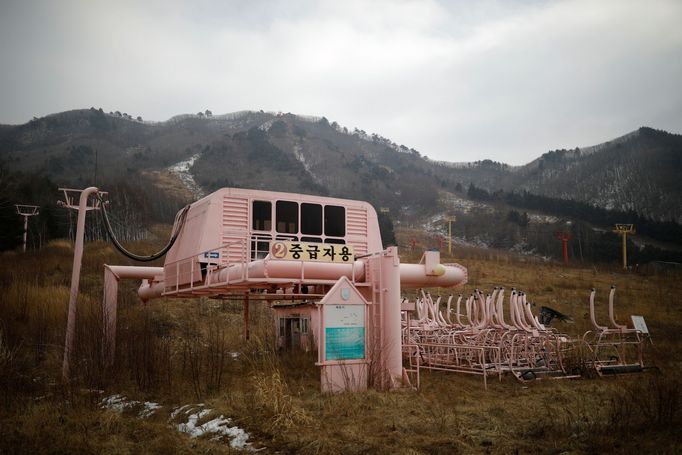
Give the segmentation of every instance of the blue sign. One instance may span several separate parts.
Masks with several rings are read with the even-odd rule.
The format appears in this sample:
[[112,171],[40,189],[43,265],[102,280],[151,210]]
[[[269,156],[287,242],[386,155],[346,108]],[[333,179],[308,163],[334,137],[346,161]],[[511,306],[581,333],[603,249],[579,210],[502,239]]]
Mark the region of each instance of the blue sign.
[[365,359],[365,322],[364,313],[365,309],[364,305],[352,304],[343,304],[339,305],[331,304],[327,304],[324,309],[325,327],[325,360],[340,360]]
[[361,359],[365,357],[365,327],[327,327],[325,330],[325,335],[326,351],[325,356],[326,360],[338,360]]

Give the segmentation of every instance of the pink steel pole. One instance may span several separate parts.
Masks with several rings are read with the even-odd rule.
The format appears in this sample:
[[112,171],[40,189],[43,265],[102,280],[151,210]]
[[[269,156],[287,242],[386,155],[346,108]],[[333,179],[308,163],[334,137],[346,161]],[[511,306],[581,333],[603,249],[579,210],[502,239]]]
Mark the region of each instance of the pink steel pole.
[[63,381],[68,382],[70,377],[70,367],[75,331],[77,301],[84,240],[84,233],[85,221],[88,198],[91,194],[95,194],[99,191],[97,187],[89,187],[81,192],[79,202],[78,211],[77,228],[75,244],[70,296],[68,314],[62,375]]
[[399,385],[403,378],[400,310],[400,263],[397,247],[389,247],[381,258],[381,280],[384,288],[380,290],[384,293],[383,309],[384,339],[383,346],[388,384],[388,388],[394,388]]
[[613,286],[612,284],[609,296],[609,317],[610,321],[614,328],[620,330],[627,329],[627,326],[625,325],[618,324],[615,319],[614,310],[614,297],[616,289],[614,284]]
[[599,325],[596,320],[595,311],[595,305],[594,301],[596,292],[596,289],[593,288],[591,292],[589,301],[590,307],[590,319],[594,330],[600,332],[605,330],[608,328]]

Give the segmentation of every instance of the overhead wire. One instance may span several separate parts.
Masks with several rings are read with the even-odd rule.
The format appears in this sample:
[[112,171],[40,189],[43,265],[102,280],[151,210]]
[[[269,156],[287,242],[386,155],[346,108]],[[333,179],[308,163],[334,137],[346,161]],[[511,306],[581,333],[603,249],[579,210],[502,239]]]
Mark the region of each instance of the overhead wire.
[[114,233],[109,220],[105,202],[99,193],[97,196],[100,202],[102,216],[101,218],[105,227],[107,234],[118,251],[131,259],[142,262],[149,262],[157,259],[163,256],[168,252],[175,242],[184,225],[190,205],[185,206],[176,218],[171,236],[168,243],[159,251],[150,255],[139,255],[129,251],[119,242]]

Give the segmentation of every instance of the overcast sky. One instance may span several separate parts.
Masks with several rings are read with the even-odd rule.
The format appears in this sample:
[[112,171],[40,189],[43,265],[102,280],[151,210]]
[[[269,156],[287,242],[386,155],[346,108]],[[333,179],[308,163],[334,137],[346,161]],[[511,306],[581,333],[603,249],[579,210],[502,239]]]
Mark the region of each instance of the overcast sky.
[[244,110],[264,110],[323,116],[342,125],[380,134],[438,160],[469,161],[487,158],[520,165],[551,149],[591,145],[609,140],[645,125],[682,134],[682,0],[501,1],[318,1],[110,1],[60,1],[0,0],[0,123],[24,123],[31,118],[70,109],[94,106],[109,111],[118,110],[150,120],[165,120],[177,114],[209,109],[215,114]]

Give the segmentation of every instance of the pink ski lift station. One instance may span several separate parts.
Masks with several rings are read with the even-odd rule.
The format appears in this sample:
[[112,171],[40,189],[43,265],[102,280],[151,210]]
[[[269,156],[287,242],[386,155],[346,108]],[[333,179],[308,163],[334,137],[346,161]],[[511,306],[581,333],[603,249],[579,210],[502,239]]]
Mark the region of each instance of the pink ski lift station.
[[[418,386],[420,368],[439,369],[486,376],[510,372],[522,380],[548,372],[554,376],[573,377],[564,365],[563,357],[579,343],[585,343],[594,353],[593,366],[599,371],[641,371],[642,331],[618,325],[597,337],[597,341],[574,340],[542,325],[532,314],[525,295],[512,290],[508,301],[511,323],[504,322],[504,291],[501,287],[488,296],[478,291],[463,303],[460,295],[455,310],[451,295],[443,312],[440,308],[441,298],[435,300],[423,290],[414,303],[400,297],[403,289],[456,288],[467,283],[467,269],[459,264],[441,264],[439,251],[426,251],[418,264],[401,264],[396,247],[383,248],[375,209],[366,202],[298,194],[231,188],[223,188],[185,207],[177,215],[163,267],[104,266],[104,313],[105,349],[112,364],[115,350],[118,281],[122,279],[142,280],[138,292],[140,299],[201,297],[244,300],[245,334],[248,338],[248,301],[269,301],[276,314],[277,342],[279,346],[317,347],[317,363],[321,372],[321,389],[325,392],[356,391],[371,387],[381,390]],[[76,209],[73,193],[80,193],[79,228],[87,210],[103,208],[106,220],[106,204],[97,188],[82,190],[64,190],[65,206]],[[68,380],[71,319],[75,325],[75,303],[83,244],[77,236],[63,376]],[[622,352],[623,346],[635,349],[634,361]],[[610,303],[610,316],[613,311],[613,292]],[[88,208],[88,198],[95,200]]]
[[464,284],[467,279],[467,270],[459,264],[440,264],[439,252],[426,252],[420,264],[401,264],[396,247],[383,248],[375,208],[365,202],[297,194],[230,188],[223,188],[195,202],[177,215],[174,228],[177,238],[167,253],[163,267],[105,266],[105,323],[107,344],[112,360],[116,329],[117,284],[120,279],[142,279],[138,294],[143,301],[164,297],[243,298],[247,310],[249,299],[291,303],[287,305],[275,305],[279,344],[298,343],[305,347],[317,346],[322,391],[362,390],[370,386],[384,390],[409,385],[408,372],[403,368],[401,330],[401,288],[452,287]]

